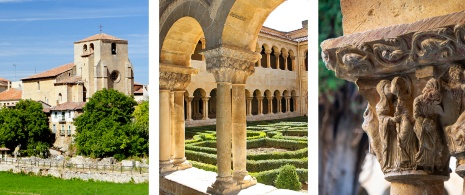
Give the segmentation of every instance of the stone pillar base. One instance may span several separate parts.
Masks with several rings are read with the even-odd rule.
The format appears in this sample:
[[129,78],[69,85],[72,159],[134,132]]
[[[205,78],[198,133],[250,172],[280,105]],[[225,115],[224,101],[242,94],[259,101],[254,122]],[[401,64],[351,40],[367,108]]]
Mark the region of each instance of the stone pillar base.
[[424,171],[420,170],[412,170],[408,171],[404,171],[387,173],[385,176],[386,180],[391,182],[391,189],[390,194],[398,194],[421,195],[428,195],[443,194],[445,190],[444,185],[444,181],[448,180],[450,176],[442,175],[431,175]]
[[175,171],[178,169],[170,162],[172,161],[160,161],[159,166],[159,171],[160,175],[164,175],[171,172]]
[[193,167],[192,166],[192,164],[186,160],[186,158],[181,159],[183,160],[179,160],[175,159],[173,162],[173,166],[176,167],[176,170],[183,170],[189,168]]
[[207,192],[213,194],[219,194],[224,195],[233,194],[237,194],[240,190],[245,189],[254,185],[257,184],[257,179],[248,175],[239,180],[234,179],[231,177],[224,177],[226,178],[217,177],[217,180],[211,185],[213,186],[208,187]]

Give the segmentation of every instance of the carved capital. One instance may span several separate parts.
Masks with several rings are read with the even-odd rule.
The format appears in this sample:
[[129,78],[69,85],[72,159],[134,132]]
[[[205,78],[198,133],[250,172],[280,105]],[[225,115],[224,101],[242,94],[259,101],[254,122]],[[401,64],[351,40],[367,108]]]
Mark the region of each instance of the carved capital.
[[[464,36],[465,28],[464,24],[457,24],[451,17],[447,15],[420,21],[413,24],[400,25],[361,33],[354,34],[324,41],[321,45],[322,49],[322,56],[327,68],[334,71],[338,77],[351,81],[366,77],[375,77],[379,78],[394,74],[399,74],[408,73],[417,68],[428,65],[441,66],[442,64],[451,63],[465,59],[465,45]],[[465,12],[453,13],[454,17],[462,18],[465,17]]]
[[191,75],[187,74],[178,73],[170,72],[160,72],[159,80],[160,84],[159,82],[160,89],[169,90],[185,90],[185,89],[188,85],[190,83]]
[[247,50],[225,45],[221,45],[221,46],[211,49],[202,52],[206,56],[207,71],[213,74],[217,82],[228,82],[236,84],[245,84],[246,80],[248,76],[254,73],[254,66],[255,62],[260,58],[260,54]]

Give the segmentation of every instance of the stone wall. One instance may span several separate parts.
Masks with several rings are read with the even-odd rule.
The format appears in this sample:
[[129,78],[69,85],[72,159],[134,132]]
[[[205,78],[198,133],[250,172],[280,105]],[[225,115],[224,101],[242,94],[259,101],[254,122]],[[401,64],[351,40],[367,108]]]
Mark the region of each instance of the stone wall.
[[[113,160],[114,159],[108,158],[100,160],[78,157],[72,158],[68,160],[64,160],[63,158],[43,159],[31,157],[32,158],[22,158],[19,162],[12,158],[3,159],[0,163],[0,171],[11,171],[14,173],[25,173],[27,174],[32,173],[36,175],[49,176],[65,179],[71,179],[76,178],[76,179],[100,181],[119,183],[126,183],[130,182],[139,183],[149,182],[148,165],[138,161],[126,160],[118,163]],[[98,165],[99,169],[95,169]]]

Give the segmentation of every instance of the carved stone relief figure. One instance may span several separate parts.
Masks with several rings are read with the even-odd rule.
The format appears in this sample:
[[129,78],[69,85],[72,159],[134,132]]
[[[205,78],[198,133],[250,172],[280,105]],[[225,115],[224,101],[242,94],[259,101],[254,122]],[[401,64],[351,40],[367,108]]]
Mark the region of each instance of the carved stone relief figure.
[[376,87],[377,91],[380,96],[380,101],[376,105],[376,112],[378,116],[379,126],[379,132],[380,138],[382,145],[382,154],[378,156],[383,172],[389,171],[387,169],[393,167],[397,151],[396,147],[397,145],[397,141],[396,122],[394,116],[395,108],[393,104],[393,95],[391,92],[391,85],[390,81],[386,80],[381,80]]
[[414,167],[415,161],[415,154],[418,148],[417,141],[413,128],[414,119],[413,118],[412,88],[410,78],[403,76],[401,77],[396,77],[392,80],[391,85],[391,92],[398,98],[395,102],[395,110],[394,117],[396,124],[397,139],[398,151],[396,162],[396,167],[403,169],[408,169]]
[[445,150],[444,146],[443,136],[441,136],[442,128],[439,123],[439,116],[443,114],[443,110],[441,105],[442,97],[440,83],[435,78],[431,78],[427,83],[420,96],[414,99],[414,114],[415,122],[414,131],[419,141],[419,150],[416,156],[417,169],[422,169],[428,172],[433,172],[435,170],[443,171],[443,157],[448,154],[443,155]]
[[457,64],[450,67],[448,71],[448,76],[443,80],[444,92],[444,96],[443,100],[444,108],[448,114],[443,116],[441,121],[443,126],[448,126],[452,124],[457,120],[459,116],[463,111],[464,104],[462,99],[463,95],[463,89],[462,91],[463,81],[463,70],[461,65]]

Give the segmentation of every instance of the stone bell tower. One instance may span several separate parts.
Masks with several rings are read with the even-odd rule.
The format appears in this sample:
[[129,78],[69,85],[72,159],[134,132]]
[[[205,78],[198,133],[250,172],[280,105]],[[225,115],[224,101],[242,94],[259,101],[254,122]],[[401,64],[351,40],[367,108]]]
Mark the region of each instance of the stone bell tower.
[[133,89],[134,79],[132,65],[128,58],[128,41],[109,35],[102,33],[100,33],[81,40],[74,43],[74,61],[75,67],[73,71],[76,76],[81,76],[83,83],[84,101],[89,98],[97,91],[105,88],[108,89],[115,89],[127,95],[133,95]]

